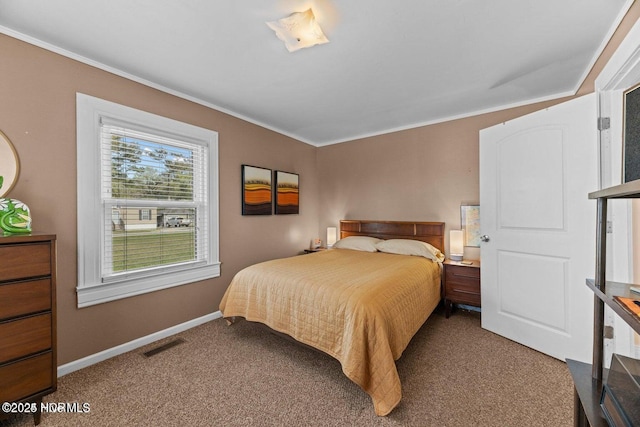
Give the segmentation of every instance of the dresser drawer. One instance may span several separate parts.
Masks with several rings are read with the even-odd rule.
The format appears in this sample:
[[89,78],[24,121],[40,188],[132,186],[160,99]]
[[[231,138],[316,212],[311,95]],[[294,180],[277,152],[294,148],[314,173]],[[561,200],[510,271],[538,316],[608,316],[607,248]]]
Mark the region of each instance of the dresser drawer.
[[458,291],[480,293],[480,284],[478,279],[471,278],[467,277],[461,277],[457,276],[453,279],[447,279],[446,284],[446,291]]
[[51,313],[47,313],[39,315],[23,318],[7,322],[0,323],[0,336],[2,339],[0,342],[0,363],[15,359],[46,350],[52,347]]
[[20,400],[53,387],[53,360],[51,351],[43,354],[13,363],[8,364],[0,367],[0,402],[11,402]]
[[447,281],[451,280],[458,281],[471,280],[477,282],[480,278],[480,269],[471,267],[452,265],[447,265],[446,270],[446,277]]
[[48,243],[34,243],[30,244],[5,245],[0,246],[0,258],[2,261],[2,268],[0,268],[0,281],[4,281],[41,276],[46,276],[51,274],[51,245]]
[[41,311],[51,310],[51,279],[41,279],[38,280],[0,284],[0,320],[29,314]]
[[461,289],[447,290],[446,293],[446,298],[457,303],[467,304],[480,307],[481,305],[481,296],[476,287],[476,290],[470,291]]

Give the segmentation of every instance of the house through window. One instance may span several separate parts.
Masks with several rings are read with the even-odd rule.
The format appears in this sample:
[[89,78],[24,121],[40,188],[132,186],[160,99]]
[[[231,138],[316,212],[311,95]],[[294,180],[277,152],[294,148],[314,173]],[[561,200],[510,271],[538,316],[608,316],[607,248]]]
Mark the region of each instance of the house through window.
[[[217,166],[217,134],[211,131],[84,95],[78,94],[78,200],[79,272],[78,297],[79,306],[89,305],[203,279],[219,275],[218,245]],[[87,166],[99,163],[99,170]]]

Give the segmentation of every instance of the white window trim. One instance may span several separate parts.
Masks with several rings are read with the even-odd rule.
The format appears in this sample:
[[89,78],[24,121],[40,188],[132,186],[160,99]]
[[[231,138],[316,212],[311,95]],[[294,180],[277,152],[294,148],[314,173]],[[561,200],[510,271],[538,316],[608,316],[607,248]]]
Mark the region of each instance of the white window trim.
[[[218,134],[213,131],[83,94],[76,93],[77,143],[77,220],[78,280],[77,291],[78,307],[84,307],[133,296],[220,276],[219,241]],[[186,270],[170,272],[151,276],[126,279],[116,283],[102,283],[100,266],[103,246],[101,229],[104,221],[101,203],[100,160],[100,124],[103,117],[134,123],[139,126],[205,143],[209,146],[209,214],[209,258],[205,264],[192,267]]]

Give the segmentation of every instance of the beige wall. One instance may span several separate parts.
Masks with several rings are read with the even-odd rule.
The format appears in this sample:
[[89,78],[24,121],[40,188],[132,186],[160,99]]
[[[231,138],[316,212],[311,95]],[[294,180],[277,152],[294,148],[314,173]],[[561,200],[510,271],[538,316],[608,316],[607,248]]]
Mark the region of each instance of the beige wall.
[[[258,261],[295,254],[308,245],[311,237],[322,236],[328,225],[336,225],[339,218],[406,220],[437,220],[458,226],[460,202],[478,202],[479,182],[478,159],[478,130],[543,107],[552,103],[529,106],[321,148],[316,148],[216,111],[150,88],[0,34],[0,128],[14,144],[21,161],[21,173],[17,184],[9,196],[23,201],[31,207],[35,230],[58,234],[58,323],[59,365],[69,362],[215,311],[223,293],[234,274],[243,267]],[[80,92],[210,129],[219,132],[220,186],[220,258],[222,262],[222,277],[82,309],[76,309],[76,180],[75,93]],[[242,217],[241,212],[240,167],[242,163],[300,173],[300,215]],[[584,86],[582,93],[593,90],[593,78],[639,14],[635,5]]]
[[[353,219],[399,220],[417,221],[445,221],[447,234],[449,229],[460,229],[460,204],[479,203],[479,154],[478,133],[480,129],[517,117],[544,107],[547,103],[458,120],[320,148],[318,155],[318,165],[320,188],[321,226],[337,225],[340,218]],[[466,257],[477,257],[480,253],[467,248]]]
[[[133,82],[0,34],[0,128],[13,143],[21,161],[20,180],[8,196],[24,201],[31,207],[34,230],[55,233],[58,237],[58,324],[59,364],[63,364],[172,326],[216,311],[223,293],[234,274],[241,268],[257,261],[296,254],[309,245],[309,240],[316,235],[318,220],[316,157],[316,148],[238,119]],[[210,129],[219,132],[220,186],[220,255],[222,274],[220,278],[81,309],[76,309],[76,140],[75,93],[80,92]],[[241,167],[242,163],[300,173],[300,215],[241,217]]]

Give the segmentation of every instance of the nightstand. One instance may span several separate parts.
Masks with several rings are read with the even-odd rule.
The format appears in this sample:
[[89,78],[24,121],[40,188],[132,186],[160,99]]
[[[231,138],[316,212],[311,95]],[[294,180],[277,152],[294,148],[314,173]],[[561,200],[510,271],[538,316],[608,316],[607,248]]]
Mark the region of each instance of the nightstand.
[[318,248],[312,248],[304,249],[304,253],[307,254],[322,251],[326,250],[328,248],[322,247]]
[[452,304],[457,303],[481,307],[480,270],[480,260],[469,260],[472,264],[465,264],[447,259],[443,264],[444,269],[443,280],[443,285],[445,309],[445,315],[447,319],[450,316]]

